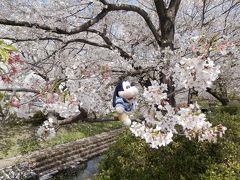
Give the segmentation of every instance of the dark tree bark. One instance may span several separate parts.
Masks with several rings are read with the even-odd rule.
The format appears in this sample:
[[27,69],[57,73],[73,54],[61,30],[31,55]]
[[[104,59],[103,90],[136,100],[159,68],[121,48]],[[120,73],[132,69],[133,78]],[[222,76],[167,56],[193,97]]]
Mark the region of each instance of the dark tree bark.
[[[161,34],[161,47],[163,48],[170,47],[171,50],[174,50],[174,43],[175,25],[175,20],[179,7],[181,0],[171,0],[171,1],[168,7],[166,7],[166,5],[163,0],[154,0],[155,5],[159,19],[159,23]],[[171,77],[168,80],[164,74],[161,74],[160,76],[161,78],[160,79],[162,83],[166,83],[168,85],[169,103],[173,106],[177,105],[176,104],[174,90],[175,92],[175,88],[173,85],[173,81]]]
[[219,101],[220,101],[223,106],[228,105],[229,101],[229,100],[226,96],[222,96],[224,95],[220,93],[213,89],[209,88],[208,87],[206,91],[214,97]]
[[193,98],[194,96],[198,96],[198,91],[197,91],[193,88],[189,88],[188,93],[188,105],[194,103]]
[[179,7],[181,0],[172,0],[167,8],[163,0],[154,0],[159,19],[159,23],[161,32],[161,43],[162,41],[161,47],[170,47],[173,51],[174,47],[174,43],[175,25],[175,20]]

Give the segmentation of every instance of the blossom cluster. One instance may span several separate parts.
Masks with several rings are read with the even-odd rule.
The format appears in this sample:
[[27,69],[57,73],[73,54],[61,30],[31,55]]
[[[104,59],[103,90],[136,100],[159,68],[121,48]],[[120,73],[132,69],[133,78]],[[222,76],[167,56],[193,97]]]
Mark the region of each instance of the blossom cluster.
[[56,135],[56,130],[54,124],[54,122],[52,118],[48,118],[48,120],[44,121],[42,126],[39,127],[37,131],[37,133],[38,137],[42,140],[46,140],[50,139]]
[[[143,109],[142,112],[146,122],[133,122],[130,129],[134,135],[143,139],[153,148],[158,148],[166,145],[173,141],[173,136],[180,133],[184,134],[188,139],[198,138],[198,141],[202,141],[206,140],[210,142],[216,142],[218,137],[225,133],[226,127],[219,125],[215,127],[212,127],[212,124],[206,120],[205,114],[201,113],[199,106],[197,104],[191,104],[185,108],[176,109],[169,105],[167,101],[167,96],[164,92],[166,85],[158,85],[156,81],[152,81],[152,85],[145,89],[143,95],[145,99],[146,104]],[[176,125],[182,126],[181,133],[176,129]]]
[[207,87],[211,87],[212,83],[212,82],[216,80],[220,72],[220,66],[215,66],[213,61],[209,58],[199,56],[195,58],[183,58],[177,63],[176,64],[174,68],[174,73],[173,78],[176,84],[177,83],[180,87],[178,88],[183,88],[181,87],[188,88],[195,88],[195,90],[200,90],[198,91],[205,90]]
[[2,83],[6,83],[7,84],[12,83],[14,76],[18,75],[22,70],[24,62],[20,57],[18,54],[13,53],[9,53],[9,56],[8,61],[4,62],[4,61],[1,62],[0,60],[0,78],[2,81]]

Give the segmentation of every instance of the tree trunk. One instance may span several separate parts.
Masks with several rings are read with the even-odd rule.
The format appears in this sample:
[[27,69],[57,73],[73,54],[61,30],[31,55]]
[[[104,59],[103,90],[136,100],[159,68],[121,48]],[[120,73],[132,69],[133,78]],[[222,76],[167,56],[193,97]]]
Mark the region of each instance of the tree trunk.
[[162,44],[160,45],[164,48],[169,46],[172,51],[174,48],[174,35],[175,31],[174,22],[171,20],[172,19],[166,16],[165,18],[162,18],[161,24],[160,24]]
[[175,94],[175,90],[174,83],[172,79],[172,77],[171,77],[167,79],[165,75],[166,74],[161,73],[160,78],[160,82],[166,84],[167,84],[168,89],[167,93],[168,99],[170,101],[168,101],[171,106],[175,107],[176,105]]
[[208,89],[206,91],[214,97],[219,101],[220,101],[223,106],[224,106],[228,105],[229,101],[229,99],[225,96],[224,96],[216,91],[210,88],[206,88]]
[[[161,33],[161,42],[160,46],[163,48],[169,47],[172,50],[174,50],[174,42],[175,24],[175,20],[177,13],[181,0],[171,0],[168,7],[166,7],[166,3],[162,0],[154,0],[154,2],[157,12],[159,18],[159,22]],[[175,91],[174,83],[171,76],[169,79],[166,79],[166,76],[161,74],[161,79],[160,79],[162,82],[167,84],[168,86],[169,103],[173,106],[177,105],[176,104],[174,91]]]
[[[162,42],[161,47],[164,48],[168,47],[172,50],[174,50],[174,23],[170,18],[166,17],[161,21],[161,28]],[[162,75],[163,79],[162,77],[161,82],[167,84],[168,88],[169,101],[170,104],[175,107],[176,105],[175,95],[174,91],[175,91],[174,83],[171,76],[167,80],[165,76],[166,75]]]

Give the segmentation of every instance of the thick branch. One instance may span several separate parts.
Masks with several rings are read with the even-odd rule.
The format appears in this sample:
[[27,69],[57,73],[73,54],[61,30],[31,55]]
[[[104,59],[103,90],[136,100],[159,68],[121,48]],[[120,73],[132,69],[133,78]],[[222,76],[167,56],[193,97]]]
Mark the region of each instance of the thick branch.
[[53,37],[49,37],[35,38],[21,38],[9,37],[5,36],[7,37],[2,36],[4,37],[0,37],[0,39],[4,39],[9,40],[16,42],[20,42],[33,41],[45,41],[50,40],[63,42],[63,40],[59,38]]
[[205,17],[205,12],[206,4],[206,0],[203,0],[202,14],[201,21],[201,25],[203,28]]
[[165,22],[167,19],[168,18],[172,20],[170,21],[174,21],[181,2],[181,0],[171,0],[171,1],[168,8],[165,7],[165,4],[163,0],[154,0],[154,2],[157,12],[159,19],[159,23],[161,24],[165,24]]
[[168,98],[172,96],[173,95],[179,94],[187,91],[185,88],[181,88],[177,90],[175,90],[167,95]]
[[103,9],[97,16],[83,24],[71,30],[61,29],[57,27],[51,27],[43,24],[33,23],[25,21],[20,21],[4,19],[0,19],[0,24],[14,26],[24,27],[40,29],[47,31],[53,32],[53,33],[69,35],[76,34],[87,30],[88,28],[97,23],[102,19],[111,11],[117,11],[122,10],[135,12],[142,16],[145,21],[153,34],[159,45],[160,43],[160,37],[157,30],[150,19],[146,11],[138,7],[133,5],[123,4],[119,5],[113,4],[108,4],[105,0],[101,0],[101,2],[108,8],[103,8]]
[[106,48],[110,49],[110,47],[109,46],[104,44],[100,44],[93,42],[83,39],[74,39],[70,40],[64,43],[67,44],[74,43],[75,42],[79,42],[87,44],[94,46]]
[[17,42],[32,41],[39,41],[37,40],[42,41],[49,40],[58,41],[63,43],[65,44],[64,48],[65,47],[69,44],[76,42],[78,42],[91,45],[94,46],[106,48],[110,49],[110,46],[109,45],[101,44],[86,40],[87,39],[74,39],[66,41],[63,40],[63,39],[51,37],[35,38],[26,38],[22,39],[11,37],[0,37],[0,39],[5,39]]
[[161,23],[163,21],[164,21],[166,14],[166,10],[165,5],[163,0],[154,0],[154,2],[157,12],[159,19],[159,27]]
[[84,23],[80,26],[69,31],[65,29],[61,29],[57,27],[51,27],[43,24],[33,23],[25,21],[20,21],[4,19],[0,18],[0,24],[14,26],[24,27],[41,29],[47,31],[53,32],[59,34],[64,34],[69,35],[76,34],[78,33],[86,30],[91,26],[95,24],[100,21],[100,20],[106,16],[109,11],[110,10],[108,10],[104,8],[96,17],[90,20],[85,23]]
[[32,89],[22,88],[0,88],[0,91],[17,92],[29,92],[33,93],[40,94],[40,91]]
[[128,54],[128,53],[118,46],[117,46],[114,44],[112,42],[106,35],[106,34],[99,31],[93,29],[89,29],[88,32],[94,33],[100,35],[98,36],[102,36],[101,37],[110,48],[116,48],[119,52],[121,56],[122,57],[126,59],[132,59],[132,56]]
[[44,30],[49,31],[55,32],[59,34],[65,34],[69,33],[65,30],[63,30],[61,29],[56,27],[54,28],[51,27],[43,24],[42,25],[37,23],[33,23],[25,21],[19,21],[4,19],[0,18],[0,24],[14,26],[24,27],[35,28]]
[[218,100],[223,104],[221,105],[227,105],[229,103],[229,99],[228,99],[224,97],[216,91],[212,90],[214,89],[209,88],[208,87],[206,91]]
[[[175,19],[177,12],[179,8],[179,6],[181,2],[181,0],[171,0],[171,1],[168,8],[168,13],[172,14],[173,17],[174,15],[174,19]],[[173,12],[170,12],[171,11]]]

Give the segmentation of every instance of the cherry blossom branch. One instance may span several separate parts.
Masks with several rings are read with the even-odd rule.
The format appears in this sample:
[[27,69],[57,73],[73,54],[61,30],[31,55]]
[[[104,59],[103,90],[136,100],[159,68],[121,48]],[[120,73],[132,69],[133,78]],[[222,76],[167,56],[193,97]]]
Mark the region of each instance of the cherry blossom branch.
[[33,93],[40,94],[40,91],[32,89],[22,88],[0,88],[0,91],[17,92],[28,92]]
[[234,8],[238,6],[240,3],[240,1],[239,1],[234,4],[232,3],[230,7],[225,11],[220,15],[222,15],[229,12]]
[[89,2],[91,3],[87,3],[87,4],[84,8],[80,9],[73,13],[70,13],[70,15],[64,17],[63,19],[67,19],[69,17],[73,16],[82,11],[89,7],[89,6],[93,4],[93,2]]
[[[63,43],[63,46],[62,46],[54,51],[46,57],[45,58],[33,63],[27,63],[29,64],[37,67],[38,64],[43,62],[54,56],[59,52],[61,51],[69,45],[69,44],[74,43],[82,43],[94,46],[99,47],[110,49],[112,49],[111,45],[107,44],[101,44],[94,42],[83,39],[73,39],[66,41],[60,38],[51,37],[35,38],[24,38],[6,37],[0,37],[0,39],[5,39],[17,42],[32,41],[39,41],[37,40],[44,41],[49,40],[58,41]],[[124,53],[123,49],[121,53],[122,54],[124,54],[126,58],[127,57],[127,53]],[[120,50],[121,50],[121,48],[117,48]],[[40,68],[39,66],[38,68]],[[44,79],[46,79],[45,77]]]
[[87,29],[91,26],[95,24],[105,17],[109,11],[105,7],[97,16],[90,20],[75,28],[71,30],[63,29],[61,29],[57,27],[51,27],[43,24],[35,23],[24,21],[11,20],[7,19],[0,18],[0,24],[14,26],[24,27],[40,29],[47,31],[48,31],[59,34],[71,35],[79,33]]
[[109,47],[116,48],[119,52],[122,57],[126,59],[132,59],[132,56],[125,51],[123,49],[116,45],[112,43],[112,42],[106,35],[106,34],[101,32],[94,29],[90,29],[86,31],[97,34],[102,38]]
[[[36,41],[40,40],[41,41],[50,40],[62,42],[66,45],[70,44],[71,43],[78,42],[88,44],[94,46],[106,48],[110,49],[108,48],[111,48],[107,45],[101,44],[95,42],[89,41],[85,39],[73,39],[66,41],[64,41],[64,40],[60,38],[50,37],[34,38],[23,38],[23,39],[11,37],[0,37],[0,39],[5,39],[14,41],[18,42],[31,41]],[[63,49],[62,47],[61,49]]]
[[94,42],[83,39],[74,39],[70,40],[64,43],[66,44],[69,45],[67,44],[78,42],[88,44],[94,46],[105,48],[110,49],[110,46],[109,45],[101,44]]
[[13,26],[26,27],[31,28],[35,28],[44,30],[54,32],[60,34],[66,34],[71,33],[64,30],[57,27],[53,28],[49,26],[43,24],[33,23],[25,21],[21,21],[5,19],[0,18],[0,24]]
[[135,12],[142,16],[145,21],[150,29],[159,45],[161,44],[161,38],[157,30],[150,19],[147,12],[142,9],[138,7],[133,5],[123,4],[119,5],[115,4],[108,4],[105,0],[101,0],[101,2],[107,7],[104,7],[102,11],[95,17],[94,18],[71,30],[63,29],[61,29],[57,27],[51,27],[43,24],[27,22],[28,21],[22,21],[12,20],[0,18],[0,24],[14,26],[23,27],[34,28],[43,30],[48,31],[59,34],[71,35],[79,33],[87,30],[88,28],[97,23],[106,16],[109,12],[114,11],[120,11],[122,10]]
[[189,90],[186,90],[187,89],[185,88],[181,88],[179,89],[174,91],[168,94],[167,97],[171,97],[174,93],[176,95],[180,93],[184,93],[183,92],[184,89],[185,91],[184,92]]
[[59,38],[53,37],[47,37],[31,38],[19,38],[11,37],[5,36],[7,37],[2,36],[1,38],[0,36],[0,39],[10,40],[14,42],[18,42],[33,41],[45,41],[50,40],[63,42],[63,40]]

